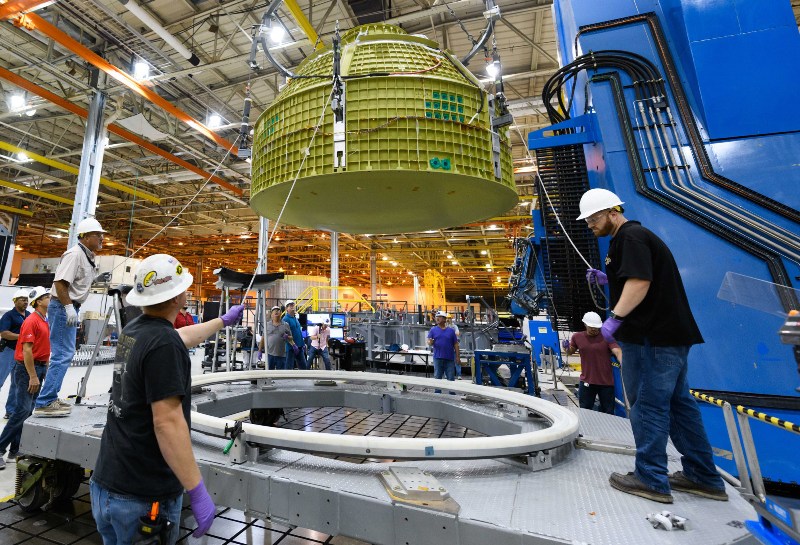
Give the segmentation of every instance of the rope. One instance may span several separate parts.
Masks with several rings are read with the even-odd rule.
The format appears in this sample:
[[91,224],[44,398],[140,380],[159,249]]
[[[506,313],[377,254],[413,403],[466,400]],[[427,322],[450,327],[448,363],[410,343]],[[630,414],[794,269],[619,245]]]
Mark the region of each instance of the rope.
[[[737,413],[750,417],[782,429],[795,433],[800,434],[800,426],[791,422],[745,407],[741,405],[736,405],[735,409]],[[690,393],[696,398],[708,403],[722,407],[726,404],[733,406],[724,400],[705,394],[690,389]]]

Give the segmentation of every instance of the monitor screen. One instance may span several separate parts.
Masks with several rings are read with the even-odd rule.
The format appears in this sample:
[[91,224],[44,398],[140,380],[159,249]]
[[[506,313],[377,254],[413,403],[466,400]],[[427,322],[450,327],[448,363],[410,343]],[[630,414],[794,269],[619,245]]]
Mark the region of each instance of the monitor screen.
[[343,339],[344,337],[344,329],[340,327],[334,327],[330,328],[330,338],[333,339]]
[[342,328],[346,327],[346,313],[333,313],[331,317],[331,327],[335,327]]
[[325,320],[330,320],[330,315],[326,313],[309,313],[305,316],[307,316],[307,326],[318,325],[325,322]]

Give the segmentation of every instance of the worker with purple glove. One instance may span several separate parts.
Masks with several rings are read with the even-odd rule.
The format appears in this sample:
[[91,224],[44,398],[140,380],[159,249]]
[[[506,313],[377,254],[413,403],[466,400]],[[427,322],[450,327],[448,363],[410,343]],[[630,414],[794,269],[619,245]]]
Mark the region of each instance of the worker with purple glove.
[[[695,400],[690,394],[687,380],[688,354],[691,346],[704,342],[691,311],[678,267],[670,250],[660,238],[636,221],[628,221],[623,215],[623,203],[616,194],[604,189],[591,189],[581,197],[579,221],[584,219],[596,237],[611,236],[605,274],[595,269],[587,270],[587,278],[608,284],[611,310],[600,332],[608,342],[616,339],[622,350],[623,360],[622,375],[630,405],[630,421],[637,449],[635,471],[627,474],[613,473],[609,483],[618,490],[663,503],[673,503],[672,489],[722,501],[727,500],[724,484],[714,464],[711,448]],[[668,475],[666,448],[668,437],[682,455],[683,470]]]
[[135,274],[134,288],[127,296],[127,303],[142,307],[142,314],[126,325],[118,340],[109,409],[97,460],[90,484],[92,512],[104,545],[127,545],[139,539],[139,518],[150,513],[153,502],[159,502],[160,515],[171,524],[161,535],[162,543],[175,543],[179,536],[180,515],[184,489],[188,492],[196,525],[193,535],[199,537],[206,533],[214,520],[215,506],[204,484],[192,450],[190,435],[191,369],[188,348],[195,346],[224,327],[233,325],[241,319],[244,307],[237,304],[219,318],[175,330],[173,324],[179,311],[186,303],[186,289],[193,284],[193,277],[175,258],[165,254],[157,254],[142,260]]
[[290,370],[296,367],[301,370],[308,370],[309,368],[303,349],[305,345],[302,333],[302,329],[296,311],[296,306],[294,300],[287,300],[285,303],[285,314],[282,320],[288,324],[291,332],[291,339],[287,339],[286,346],[286,369]]

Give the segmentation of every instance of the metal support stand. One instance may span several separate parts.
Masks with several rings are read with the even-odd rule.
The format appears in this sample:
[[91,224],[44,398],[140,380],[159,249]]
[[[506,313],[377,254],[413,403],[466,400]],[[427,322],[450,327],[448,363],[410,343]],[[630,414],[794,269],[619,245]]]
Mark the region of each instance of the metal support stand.
[[[130,291],[132,287],[124,285],[117,288],[109,289],[108,294],[112,299],[112,305],[107,311],[103,327],[101,331],[105,332],[113,312],[115,318],[115,324],[118,336],[120,336],[125,325],[123,321],[121,310],[122,308],[122,297]],[[78,392],[74,404],[79,405],[85,396],[89,378],[98,355],[101,344],[100,339],[98,339],[87,367],[84,377],[80,380]]]
[[103,121],[103,111],[106,100],[105,92],[95,91],[89,109],[77,182],[73,209],[67,245],[68,249],[76,244],[78,235],[75,231],[77,224],[87,217],[95,215],[99,184],[107,132]]

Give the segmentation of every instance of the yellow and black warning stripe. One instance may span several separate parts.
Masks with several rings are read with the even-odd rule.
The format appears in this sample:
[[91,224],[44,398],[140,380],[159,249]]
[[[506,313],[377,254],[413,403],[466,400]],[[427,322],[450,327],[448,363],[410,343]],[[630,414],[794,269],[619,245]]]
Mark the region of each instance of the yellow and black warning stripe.
[[[739,413],[772,425],[792,432],[800,434],[800,426],[791,422],[745,407],[741,405],[737,405],[735,410]],[[690,390],[690,393],[696,398],[711,404],[723,407],[726,402],[724,400],[705,394]]]

